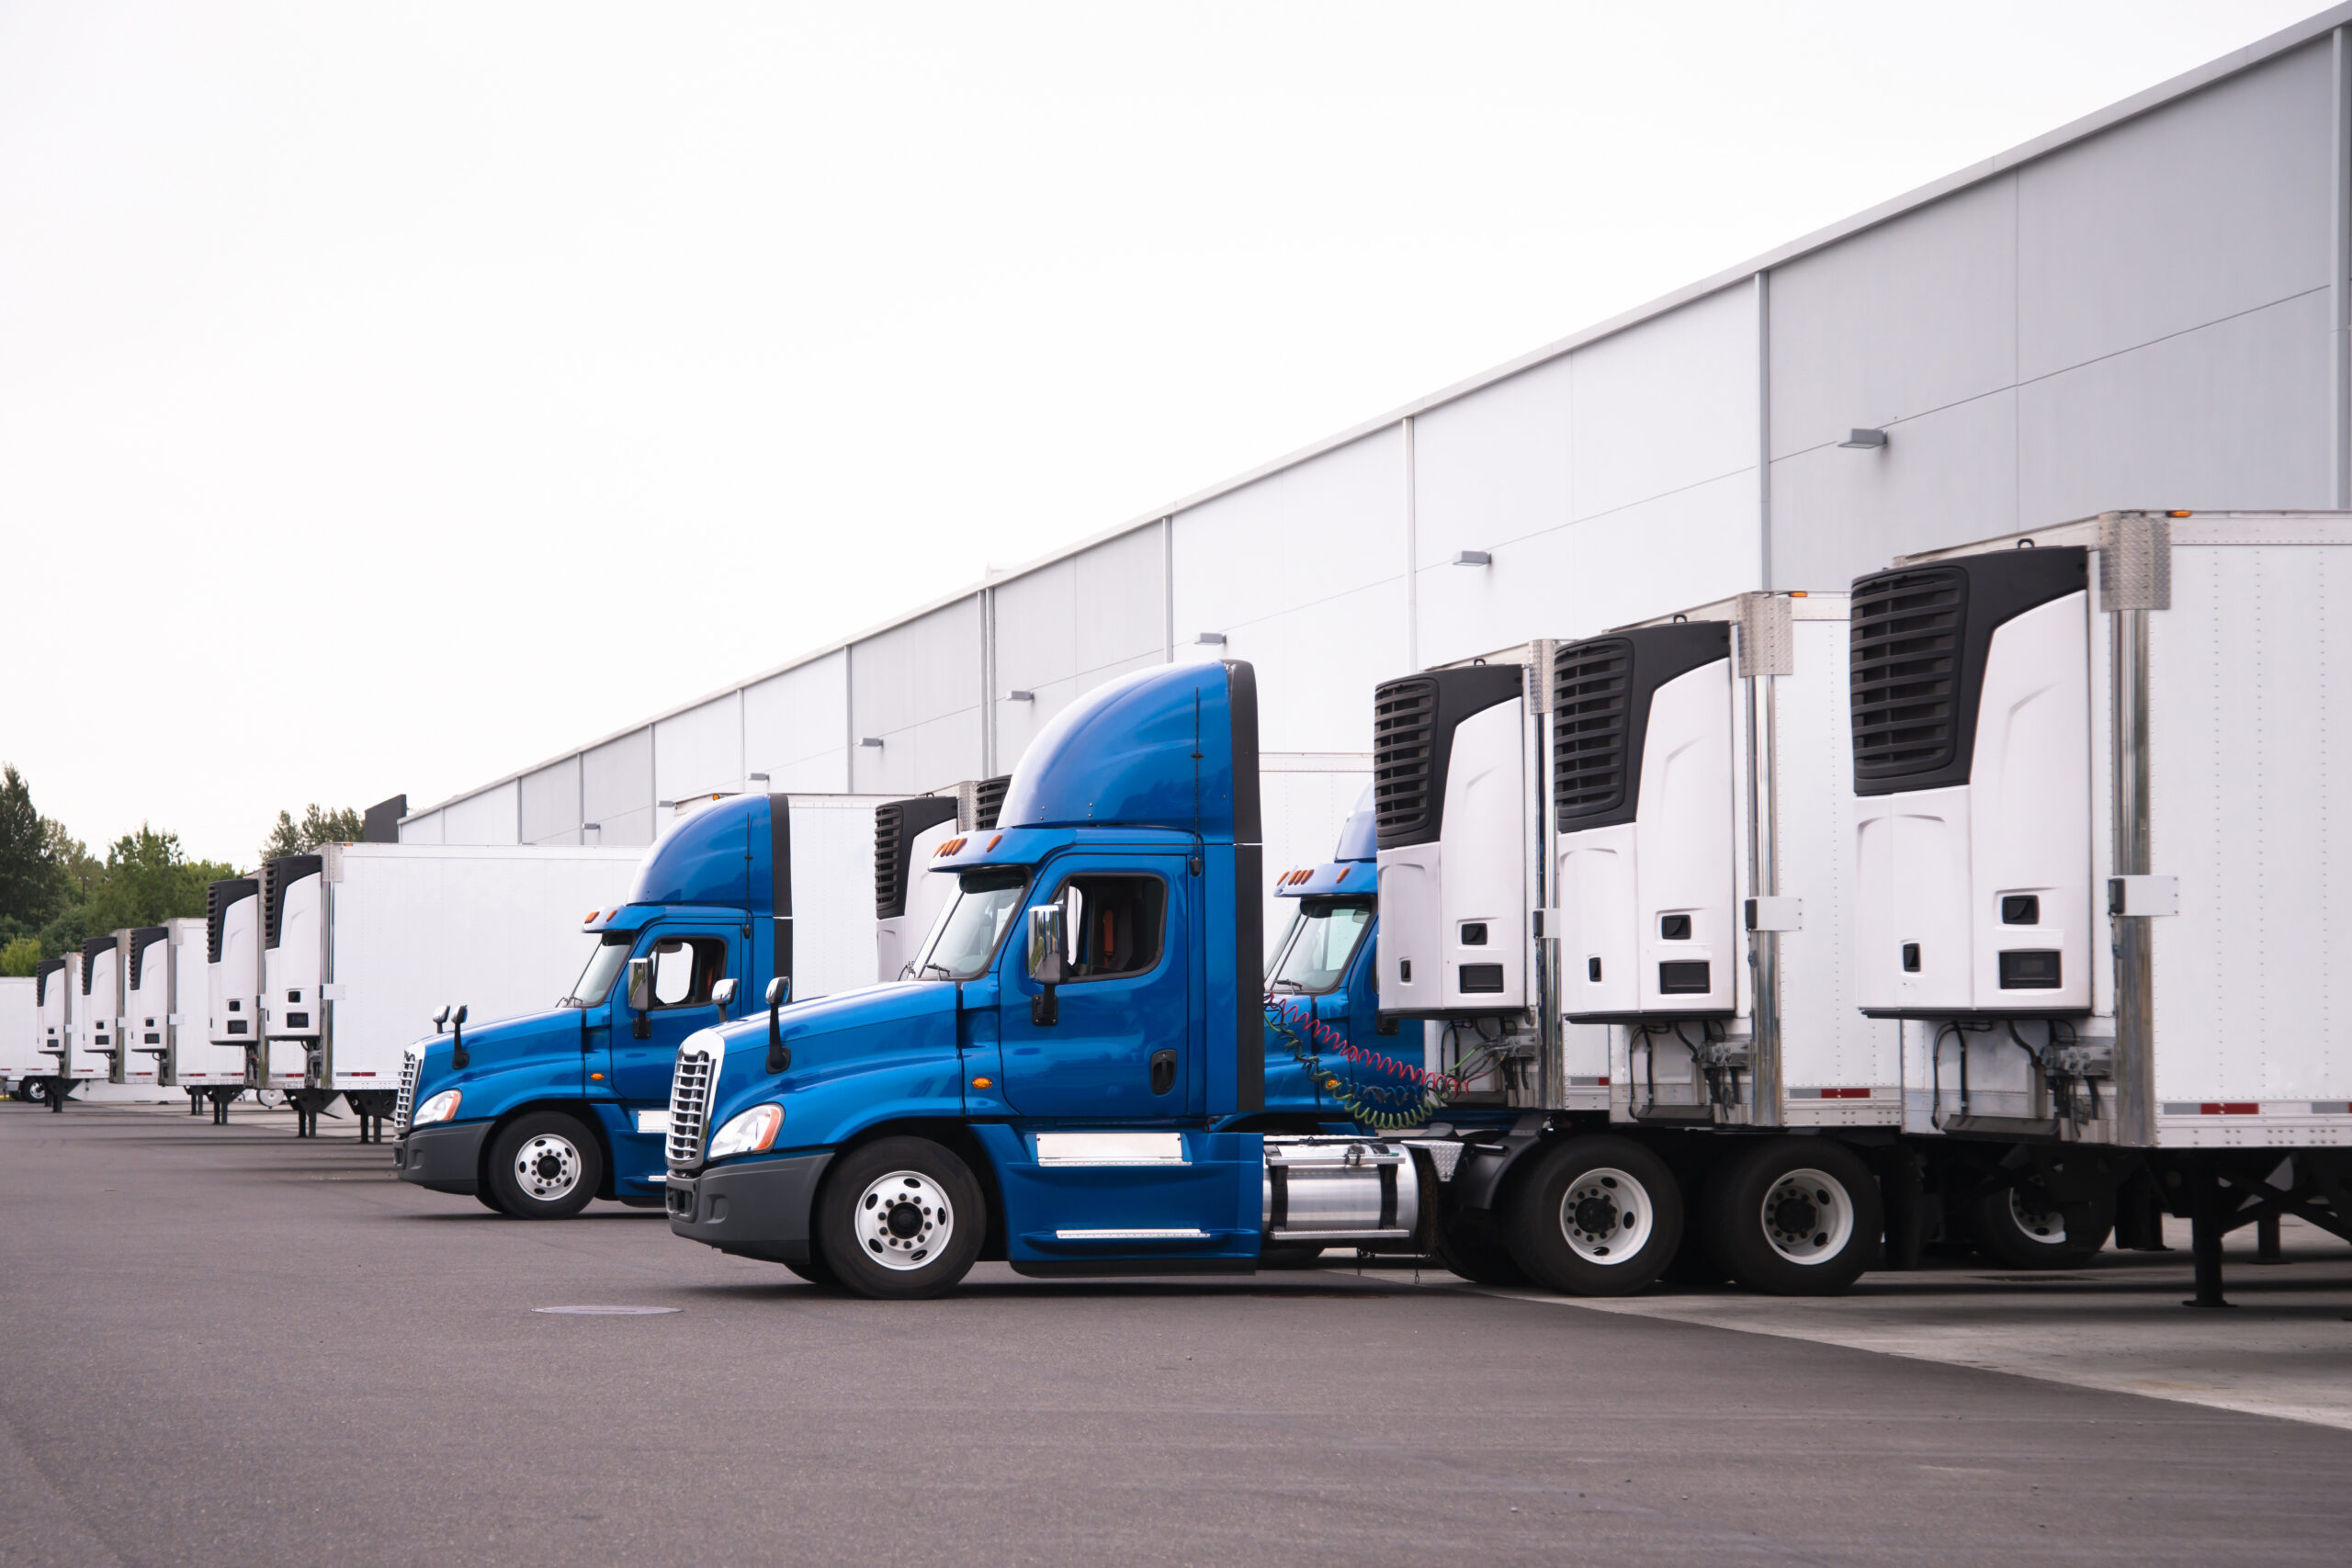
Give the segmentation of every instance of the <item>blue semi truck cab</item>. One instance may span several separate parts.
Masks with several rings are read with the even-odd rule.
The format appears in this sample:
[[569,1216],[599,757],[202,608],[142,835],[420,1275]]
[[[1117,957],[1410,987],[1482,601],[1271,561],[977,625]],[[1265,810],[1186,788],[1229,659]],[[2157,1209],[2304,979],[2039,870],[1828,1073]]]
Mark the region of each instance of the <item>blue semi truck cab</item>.
[[683,1041],[698,1031],[741,1017],[772,976],[799,974],[808,991],[858,984],[871,978],[874,949],[871,890],[862,875],[872,844],[872,796],[755,795],[725,796],[706,803],[648,850],[626,901],[586,916],[589,953],[567,997],[553,1009],[445,1033],[408,1047],[395,1111],[399,1178],[523,1218],[566,1218],[597,1197],[648,1208],[663,1202],[664,1139],[673,1067]]
[[949,1290],[982,1258],[1031,1276],[1250,1272],[1269,1249],[1335,1244],[1422,1253],[1435,1245],[1442,1181],[1461,1168],[1466,1148],[1452,1137],[1326,1136],[1261,1129],[1269,1111],[1255,676],[1236,661],[1148,670],[1096,689],[1051,721],[1012,778],[995,829],[942,841],[931,863],[956,885],[902,983],[795,1005],[774,994],[765,1017],[696,1032],[681,1047],[669,1110],[667,1206],[674,1233],[876,1297],[925,1297]]

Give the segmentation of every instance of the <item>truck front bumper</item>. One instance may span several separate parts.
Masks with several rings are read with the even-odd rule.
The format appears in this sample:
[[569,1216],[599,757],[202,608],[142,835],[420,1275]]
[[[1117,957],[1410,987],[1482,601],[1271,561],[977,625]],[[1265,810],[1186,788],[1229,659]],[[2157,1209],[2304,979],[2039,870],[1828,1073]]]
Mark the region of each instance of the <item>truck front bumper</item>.
[[780,1262],[807,1260],[810,1256],[812,1201],[822,1172],[833,1156],[826,1153],[713,1168],[691,1178],[670,1176],[665,1202],[673,1232],[731,1254]]
[[478,1192],[481,1150],[492,1123],[481,1122],[413,1130],[394,1146],[393,1158],[400,1179],[422,1185],[434,1191],[472,1196]]

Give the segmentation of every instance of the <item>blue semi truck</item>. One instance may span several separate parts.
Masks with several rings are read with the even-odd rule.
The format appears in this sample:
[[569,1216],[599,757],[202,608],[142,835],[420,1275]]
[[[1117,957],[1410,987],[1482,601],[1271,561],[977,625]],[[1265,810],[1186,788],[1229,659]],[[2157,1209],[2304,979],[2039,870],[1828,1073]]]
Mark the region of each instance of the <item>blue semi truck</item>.
[[[1456,1216],[1489,1209],[1508,1170],[1547,1189],[1593,1165],[1572,1121],[1521,1113],[1500,1126],[1431,1125],[1414,1135],[1293,1132],[1302,1112],[1268,1104],[1269,1012],[1294,1018],[1307,989],[1269,995],[1264,966],[1255,672],[1230,661],[1144,671],[1091,692],[1048,724],[1011,781],[996,829],[941,842],[931,872],[956,885],[904,983],[787,1007],[784,986],[769,989],[767,1018],[696,1032],[681,1045],[669,1109],[667,1207],[675,1234],[878,1298],[934,1297],[985,1258],[1034,1276],[1248,1272],[1298,1249],[1336,1245],[1416,1254],[1487,1244]],[[1476,1061],[1382,1070],[1363,1041],[1339,1058],[1422,1089],[1431,1102],[1461,1095],[1482,1073]],[[1351,1016],[1361,1006],[1374,1041],[1383,1025],[1367,988],[1329,1005]],[[1549,1282],[1574,1286],[1572,1249],[1529,1252],[1567,1260]]]
[[567,1218],[598,1196],[645,1208],[662,1203],[664,1133],[673,1065],[684,1037],[715,1022],[741,1017],[771,976],[797,973],[810,990],[854,987],[873,975],[875,923],[868,870],[877,796],[758,794],[705,798],[673,807],[684,817],[645,855],[626,899],[587,915],[588,955],[568,995],[554,1008],[469,1028],[460,1011],[450,1032],[408,1047],[395,1106],[399,1178],[440,1191],[469,1196],[516,1218]]

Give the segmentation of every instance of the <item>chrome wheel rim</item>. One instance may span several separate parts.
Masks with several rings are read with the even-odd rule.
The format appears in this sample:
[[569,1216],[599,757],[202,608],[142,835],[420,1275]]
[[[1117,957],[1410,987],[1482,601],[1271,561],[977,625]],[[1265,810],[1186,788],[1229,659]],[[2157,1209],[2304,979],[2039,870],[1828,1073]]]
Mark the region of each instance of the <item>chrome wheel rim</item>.
[[876,1179],[861,1193],[854,1213],[854,1230],[859,1247],[871,1261],[896,1271],[917,1270],[938,1258],[951,1238],[954,1226],[952,1205],[941,1186],[930,1176],[912,1170],[896,1170]]
[[2039,1245],[2063,1247],[2066,1240],[2065,1220],[2060,1209],[2044,1195],[2029,1193],[2022,1188],[2011,1188],[2007,1196],[2008,1207],[2013,1223],[2024,1236]]
[[1809,1168],[1788,1171],[1777,1178],[1763,1198],[1759,1217],[1768,1244],[1783,1258],[1801,1265],[1815,1265],[1836,1258],[1854,1235],[1855,1211],[1852,1197],[1841,1181],[1826,1172]]
[[558,1202],[577,1187],[583,1165],[579,1149],[570,1139],[556,1134],[541,1134],[526,1140],[518,1150],[514,1163],[514,1180],[526,1197],[542,1202]]
[[1643,1183],[1617,1168],[1594,1168],[1577,1176],[1569,1184],[1561,1201],[1558,1219],[1563,1236],[1579,1259],[1604,1267],[1621,1265],[1638,1256],[1650,1237],[1655,1224],[1654,1205]]

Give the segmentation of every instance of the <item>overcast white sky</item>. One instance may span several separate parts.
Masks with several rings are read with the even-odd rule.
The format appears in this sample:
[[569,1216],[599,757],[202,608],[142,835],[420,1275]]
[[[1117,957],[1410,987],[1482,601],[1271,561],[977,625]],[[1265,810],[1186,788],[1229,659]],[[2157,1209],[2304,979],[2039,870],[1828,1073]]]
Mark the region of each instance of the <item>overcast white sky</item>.
[[277,807],[439,797],[514,770],[1219,479],[2053,128],[2311,14],[2312,0],[1975,0],[1967,4],[1400,4],[719,6],[0,3],[0,752],[93,848],[146,818],[204,855],[246,863]]

